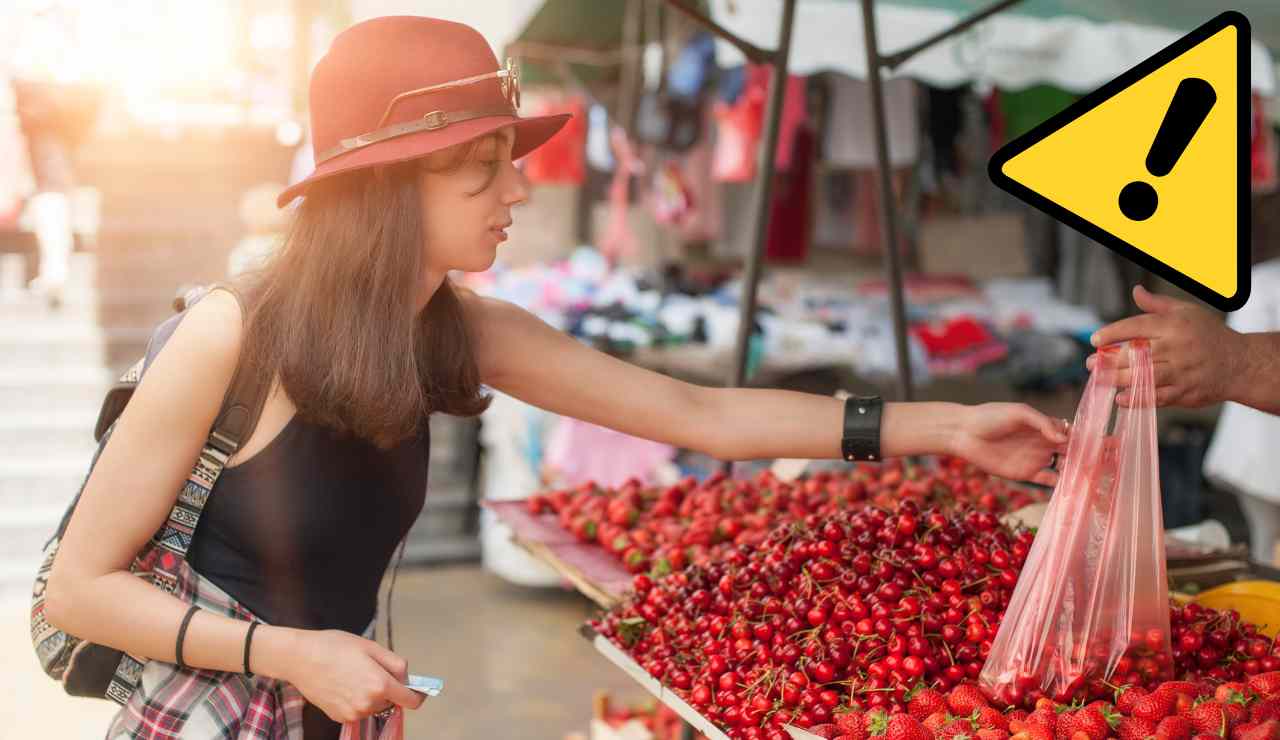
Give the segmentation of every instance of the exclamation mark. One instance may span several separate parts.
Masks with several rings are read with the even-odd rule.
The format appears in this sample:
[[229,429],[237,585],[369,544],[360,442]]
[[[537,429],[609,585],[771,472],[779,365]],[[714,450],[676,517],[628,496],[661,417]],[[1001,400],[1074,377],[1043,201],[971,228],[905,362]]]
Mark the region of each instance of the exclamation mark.
[[[1186,78],[1180,83],[1145,160],[1146,168],[1153,176],[1162,177],[1171,171],[1216,102],[1216,94],[1211,84],[1201,78]],[[1124,187],[1119,196],[1119,206],[1125,216],[1135,221],[1144,221],[1156,212],[1159,197],[1151,184],[1135,180]]]

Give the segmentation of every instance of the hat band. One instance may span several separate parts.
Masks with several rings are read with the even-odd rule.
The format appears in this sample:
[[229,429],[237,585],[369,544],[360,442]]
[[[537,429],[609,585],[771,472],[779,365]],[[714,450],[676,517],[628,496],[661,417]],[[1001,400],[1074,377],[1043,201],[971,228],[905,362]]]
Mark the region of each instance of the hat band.
[[316,166],[340,155],[353,151],[390,139],[423,131],[430,131],[442,129],[452,124],[480,118],[502,116],[517,117],[514,108],[503,106],[457,111],[432,111],[419,118],[407,122],[381,128],[353,137],[343,139],[336,145],[318,154],[316,158]]

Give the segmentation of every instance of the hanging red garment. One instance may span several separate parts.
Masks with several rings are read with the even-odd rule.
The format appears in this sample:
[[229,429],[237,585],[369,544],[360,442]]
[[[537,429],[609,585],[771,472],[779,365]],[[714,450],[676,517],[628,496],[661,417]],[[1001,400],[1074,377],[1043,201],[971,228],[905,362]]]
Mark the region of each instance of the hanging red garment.
[[[764,117],[767,104],[772,67],[764,65],[752,65],[747,68],[745,87],[732,105],[717,101],[713,107],[717,129],[717,140],[713,163],[713,173],[716,179],[723,182],[738,182],[749,181],[755,177],[757,152],[764,129]],[[787,170],[790,166],[797,132],[807,119],[806,83],[803,77],[790,75],[784,92],[775,165],[777,170]]]
[[587,126],[585,105],[581,98],[574,97],[551,101],[533,107],[532,116],[568,113],[573,115],[554,136],[523,159],[523,169],[530,182],[540,184],[565,184],[582,185],[585,180],[585,153]]
[[793,149],[789,156],[794,166],[788,171],[775,173],[766,252],[766,258],[772,262],[801,262],[806,259],[812,231],[811,204],[814,181],[813,167],[816,151],[816,136],[808,126],[798,127],[793,138]]
[[[880,183],[877,171],[873,169],[855,171],[854,202],[854,253],[862,256],[885,255],[885,241],[880,218]],[[899,254],[908,255],[910,243],[906,237],[901,216],[903,204],[901,196],[906,187],[910,169],[903,168],[891,171],[891,181],[894,191],[895,205],[899,215]]]
[[748,85],[733,105],[717,101],[714,105],[713,113],[716,124],[716,141],[712,165],[713,178],[722,182],[746,182],[754,179],[756,172],[756,154],[762,130],[765,101],[764,91]]

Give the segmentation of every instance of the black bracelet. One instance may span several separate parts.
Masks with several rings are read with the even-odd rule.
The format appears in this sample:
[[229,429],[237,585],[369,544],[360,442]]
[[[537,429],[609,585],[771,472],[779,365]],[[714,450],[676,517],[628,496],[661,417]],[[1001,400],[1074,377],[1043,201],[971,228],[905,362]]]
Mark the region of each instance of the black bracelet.
[[848,461],[881,461],[880,437],[883,402],[881,398],[876,396],[861,397],[852,395],[845,403],[843,434],[841,444],[841,456]]
[[184,669],[188,668],[183,659],[183,648],[186,632],[192,618],[199,608],[193,605],[187,611],[181,623],[178,631],[175,650],[176,664],[179,668]]
[[254,677],[254,673],[250,669],[250,655],[251,643],[254,631],[260,623],[256,621],[251,621],[247,631],[244,645],[243,666],[245,675],[250,678]]

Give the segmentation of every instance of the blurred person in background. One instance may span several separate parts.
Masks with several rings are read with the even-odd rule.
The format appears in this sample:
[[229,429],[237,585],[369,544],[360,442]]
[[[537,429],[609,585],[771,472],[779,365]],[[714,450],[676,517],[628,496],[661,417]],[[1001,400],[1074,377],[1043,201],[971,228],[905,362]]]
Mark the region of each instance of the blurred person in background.
[[69,52],[77,46],[78,23],[73,8],[55,0],[27,1],[10,10],[13,22],[7,33],[8,73],[21,132],[25,139],[36,190],[27,203],[27,215],[35,233],[39,249],[39,270],[29,287],[57,307],[63,298],[74,241],[71,193],[75,186],[74,150],[94,126],[102,100],[101,88],[89,82],[81,55]]
[[[313,72],[309,94],[316,169],[279,195],[279,207],[303,195],[284,245],[263,269],[241,280],[241,298],[217,289],[191,308],[154,361],[111,433],[69,522],[47,585],[45,617],[70,634],[147,658],[139,684],[109,730],[108,737],[225,737],[234,726],[237,738],[338,738],[341,723],[356,723],[356,737],[371,738],[423,701],[404,686],[406,660],[369,639],[381,577],[425,502],[430,414],[477,415],[488,405],[486,386],[555,413],[728,460],[782,457],[863,459],[936,453],[955,454],[1004,477],[1053,484],[1053,464],[1067,443],[1066,425],[1021,404],[879,403],[765,389],[700,387],[649,371],[595,351],[510,303],[478,296],[451,283],[450,271],[483,272],[492,265],[517,207],[529,198],[528,182],[513,162],[552,137],[569,116],[520,117],[518,68],[499,64],[487,42],[469,26],[426,18],[386,17],[360,23],[339,35]],[[129,574],[132,558],[165,520],[205,443],[237,366],[270,391],[256,426],[225,463],[193,537],[178,593],[195,593],[195,608]]]

